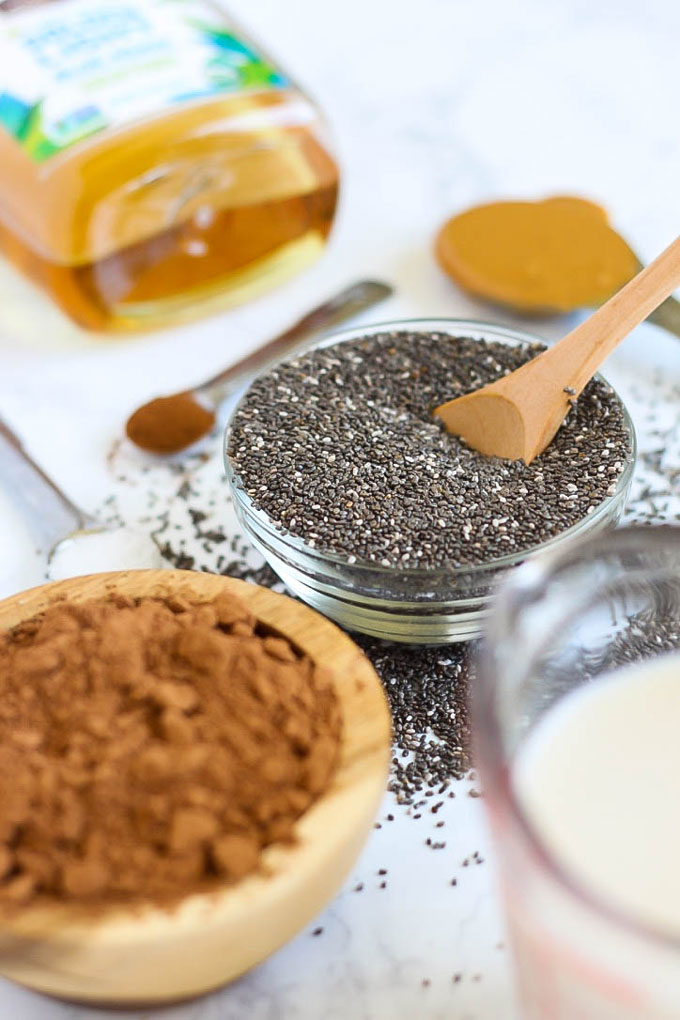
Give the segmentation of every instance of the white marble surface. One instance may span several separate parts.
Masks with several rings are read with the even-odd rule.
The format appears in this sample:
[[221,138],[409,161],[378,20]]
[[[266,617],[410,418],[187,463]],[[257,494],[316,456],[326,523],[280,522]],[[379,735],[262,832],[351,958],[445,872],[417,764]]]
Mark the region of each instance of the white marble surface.
[[[335,5],[309,0],[232,0],[231,7],[324,105],[334,129],[345,175],[338,224],[325,257],[303,276],[245,309],[187,328],[123,343],[93,342],[66,329],[55,314],[36,319],[30,290],[8,272],[0,273],[0,409],[39,460],[86,509],[106,510],[108,497],[129,523],[144,525],[151,482],[157,507],[172,506],[178,478],[160,466],[144,481],[142,459],[127,451],[108,465],[106,457],[129,411],[145,398],[198,381],[281,327],[322,297],[361,275],[384,277],[397,285],[399,294],[379,310],[380,318],[425,315],[468,316],[508,322],[508,317],[465,298],[440,273],[431,256],[432,233],[447,213],[487,197],[577,192],[606,202],[618,227],[646,260],[671,241],[680,226],[677,44],[680,8],[674,0],[549,0],[419,0],[345,0]],[[291,1020],[412,1018],[460,1020],[511,1020],[515,1016],[509,967],[481,804],[462,783],[436,819],[445,821],[446,849],[435,853],[424,845],[435,819],[414,820],[386,797],[380,824],[340,895],[308,929],[264,965],[226,990],[188,1005],[121,1014],[158,1020]],[[644,452],[665,446],[665,462],[680,467],[677,410],[680,382],[680,341],[645,325],[613,357],[607,373],[630,401]],[[39,581],[44,567],[33,538],[8,494],[0,493],[0,593],[6,594]],[[21,1020],[95,1020],[99,1011],[56,1003],[0,981],[0,1017]],[[555,321],[532,324],[544,336],[557,337],[569,323]],[[677,500],[663,496],[661,517],[678,517]],[[637,487],[664,484],[641,465]],[[201,469],[220,492],[219,461]],[[485,863],[462,867],[475,850]],[[672,430],[663,438],[650,433],[657,426]]]

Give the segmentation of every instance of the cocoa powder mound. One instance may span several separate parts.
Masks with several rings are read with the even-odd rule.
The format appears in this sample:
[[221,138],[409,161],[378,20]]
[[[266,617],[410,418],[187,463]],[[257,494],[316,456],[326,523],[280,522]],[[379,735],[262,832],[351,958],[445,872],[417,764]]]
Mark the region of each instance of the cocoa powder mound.
[[0,637],[0,906],[47,899],[92,905],[176,900],[191,892],[238,880],[257,869],[263,849],[274,842],[291,840],[296,820],[326,788],[338,761],[341,721],[336,696],[324,672],[283,638],[266,633],[239,599],[226,595],[199,604],[184,597],[131,599],[115,597],[78,604],[58,604]]

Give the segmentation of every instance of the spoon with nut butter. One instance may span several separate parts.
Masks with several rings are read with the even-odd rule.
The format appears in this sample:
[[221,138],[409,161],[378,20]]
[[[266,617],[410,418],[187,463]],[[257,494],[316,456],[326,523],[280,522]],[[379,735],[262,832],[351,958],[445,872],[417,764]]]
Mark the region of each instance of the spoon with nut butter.
[[[470,208],[452,217],[441,228],[435,240],[435,253],[440,266],[455,283],[472,295],[526,316],[542,316],[598,307],[642,269],[642,263],[625,239],[611,226],[604,208],[594,202],[575,196],[557,196],[538,201],[496,201]],[[680,301],[669,297],[647,316],[650,321],[680,337]]]

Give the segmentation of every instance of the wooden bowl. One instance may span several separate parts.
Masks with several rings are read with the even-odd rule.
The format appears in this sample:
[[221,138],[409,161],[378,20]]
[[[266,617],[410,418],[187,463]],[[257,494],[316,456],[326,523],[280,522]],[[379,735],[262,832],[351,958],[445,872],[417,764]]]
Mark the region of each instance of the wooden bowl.
[[339,767],[328,791],[301,817],[296,826],[297,843],[290,847],[272,845],[264,852],[262,871],[222,890],[188,896],[170,911],[152,907],[130,909],[116,908],[95,919],[64,906],[28,907],[12,917],[0,916],[0,974],[21,984],[58,997],[100,1004],[146,1005],[178,1000],[203,993],[237,977],[269,956],[309,922],[333,896],[353,864],[370,830],[386,783],[390,750],[390,717],[380,681],[365,656],[347,636],[314,611],[285,596],[245,582],[203,573],[174,570],[143,570],[87,576],[41,586],[0,602],[0,629],[9,628],[45,609],[58,598],[78,602],[116,592],[138,597],[184,590],[209,598],[227,590],[241,598],[261,622],[279,631],[317,662],[330,669],[344,719]]

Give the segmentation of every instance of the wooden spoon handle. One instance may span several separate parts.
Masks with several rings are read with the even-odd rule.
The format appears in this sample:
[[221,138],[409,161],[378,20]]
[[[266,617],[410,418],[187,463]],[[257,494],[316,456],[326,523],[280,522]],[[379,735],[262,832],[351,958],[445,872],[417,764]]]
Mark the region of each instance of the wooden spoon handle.
[[625,337],[680,286],[680,236],[671,245],[586,320],[543,355],[541,360],[550,361],[554,370],[578,394],[609,355]]

